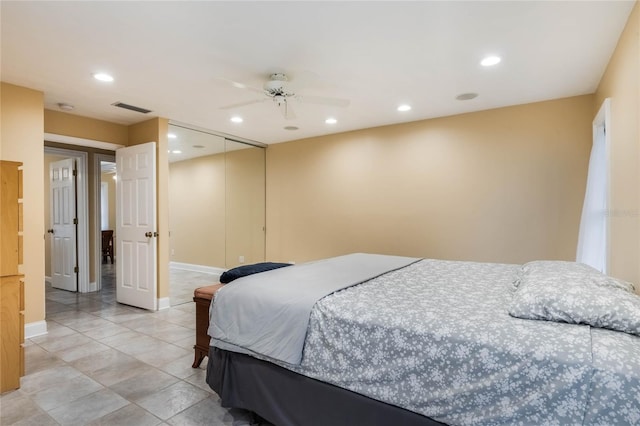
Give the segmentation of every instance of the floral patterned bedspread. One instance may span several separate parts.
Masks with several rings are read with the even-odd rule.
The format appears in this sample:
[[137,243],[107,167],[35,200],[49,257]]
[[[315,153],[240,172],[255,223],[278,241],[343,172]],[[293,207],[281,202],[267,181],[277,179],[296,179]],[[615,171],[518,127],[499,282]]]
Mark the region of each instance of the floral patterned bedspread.
[[459,425],[605,425],[640,424],[640,337],[587,326],[512,318],[508,312],[518,265],[429,260],[423,260],[412,265],[323,298],[314,307],[309,324],[302,363],[298,366],[280,363],[285,368],[427,416],[444,423]]

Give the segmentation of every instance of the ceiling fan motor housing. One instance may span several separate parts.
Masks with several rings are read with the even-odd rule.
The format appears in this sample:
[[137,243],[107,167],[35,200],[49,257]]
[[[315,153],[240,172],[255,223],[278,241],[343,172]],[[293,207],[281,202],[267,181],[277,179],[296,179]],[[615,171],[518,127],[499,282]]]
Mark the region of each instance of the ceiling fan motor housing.
[[294,95],[294,92],[288,87],[286,75],[281,73],[276,73],[271,75],[269,80],[264,84],[264,89],[268,92],[270,96],[280,96],[289,97]]

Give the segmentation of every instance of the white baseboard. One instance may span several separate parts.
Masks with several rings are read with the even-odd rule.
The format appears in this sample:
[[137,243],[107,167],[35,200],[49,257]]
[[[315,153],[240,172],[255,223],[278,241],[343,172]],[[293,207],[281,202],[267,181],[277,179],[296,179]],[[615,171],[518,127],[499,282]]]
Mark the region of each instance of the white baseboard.
[[89,282],[88,288],[87,292],[94,292],[98,291],[97,286],[97,282],[93,281],[95,282]]
[[170,308],[170,299],[169,297],[165,297],[163,298],[159,298],[158,301],[158,310],[162,310]]
[[45,276],[45,282],[51,284],[52,280],[51,282],[51,277],[49,276]]
[[47,334],[47,324],[45,320],[33,322],[24,325],[24,335],[25,339],[27,339]]
[[201,265],[176,262],[171,261],[170,264],[170,268],[172,268],[191,271],[209,274],[215,275],[219,276],[227,270],[225,269],[216,267]]

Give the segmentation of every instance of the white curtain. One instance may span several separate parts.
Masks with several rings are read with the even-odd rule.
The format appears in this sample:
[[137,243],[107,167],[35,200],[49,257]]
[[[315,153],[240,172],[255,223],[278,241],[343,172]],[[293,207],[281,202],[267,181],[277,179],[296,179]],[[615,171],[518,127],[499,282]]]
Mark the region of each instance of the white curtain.
[[607,254],[608,250],[607,243],[607,178],[608,172],[605,139],[605,126],[597,126],[590,158],[586,191],[581,219],[577,251],[576,261],[587,264],[605,273],[607,266]]

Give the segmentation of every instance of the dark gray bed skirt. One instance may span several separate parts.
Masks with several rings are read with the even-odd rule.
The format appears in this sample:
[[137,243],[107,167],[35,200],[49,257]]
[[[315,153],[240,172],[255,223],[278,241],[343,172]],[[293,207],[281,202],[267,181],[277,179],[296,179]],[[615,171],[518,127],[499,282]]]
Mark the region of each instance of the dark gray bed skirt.
[[434,426],[443,424],[426,417],[395,406],[384,403],[338,387],[300,375],[271,363],[259,360],[250,356],[210,347],[207,370],[207,383],[220,397],[224,407],[242,408],[253,412],[277,426],[388,426],[392,425],[415,426]]

